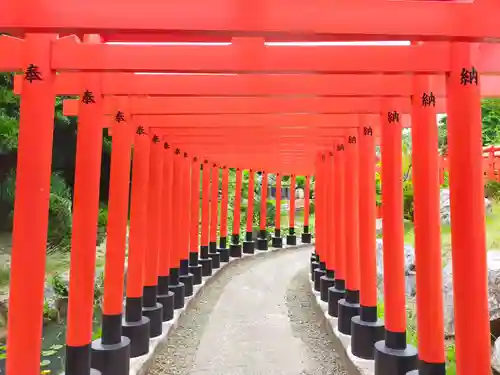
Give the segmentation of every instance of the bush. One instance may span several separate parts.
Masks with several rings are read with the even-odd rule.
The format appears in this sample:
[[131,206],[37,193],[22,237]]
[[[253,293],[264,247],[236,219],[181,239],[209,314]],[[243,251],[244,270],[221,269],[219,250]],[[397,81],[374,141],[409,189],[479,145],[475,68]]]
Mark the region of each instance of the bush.
[[306,180],[305,176],[297,176],[296,179],[296,188],[300,188],[305,189],[305,180]]
[[488,198],[496,200],[500,200],[500,182],[494,181],[488,181],[485,185],[485,197]]
[[[51,179],[51,187],[49,211],[48,240],[50,249],[61,248],[69,248],[72,224],[71,190],[66,183],[63,177],[57,173],[53,173]],[[2,211],[8,212],[7,217],[9,222],[12,223],[15,195],[15,190],[16,172],[13,168],[7,175],[6,179],[0,185],[0,199],[3,208]]]
[[106,235],[106,232],[108,220],[108,211],[106,207],[102,208],[102,206],[99,210],[98,222],[98,226],[97,241],[96,245],[99,245],[104,239]]
[[404,214],[404,218],[413,222],[414,220],[414,203],[413,186],[411,181],[407,181],[404,183],[403,190],[403,195],[404,199],[403,206]]
[[266,222],[266,226],[274,226],[275,222],[276,209],[276,205],[275,200],[267,200],[267,205]]
[[64,249],[69,250],[71,235],[72,224],[71,201],[63,197],[51,193],[50,196],[49,219],[48,234],[47,240],[51,248]]
[[52,276],[51,283],[53,289],[56,296],[60,298],[67,298],[69,294],[69,290],[68,285],[62,278],[60,274],[54,274],[56,275]]
[[309,213],[310,215],[315,214],[315,201],[310,201],[310,206],[309,211],[310,209]]

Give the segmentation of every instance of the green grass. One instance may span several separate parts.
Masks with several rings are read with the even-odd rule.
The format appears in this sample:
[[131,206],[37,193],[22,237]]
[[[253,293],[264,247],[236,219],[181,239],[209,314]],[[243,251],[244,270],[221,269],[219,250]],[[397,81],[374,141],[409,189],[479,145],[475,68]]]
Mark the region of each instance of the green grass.
[[8,285],[10,278],[10,269],[6,266],[0,266],[0,286],[7,285]]

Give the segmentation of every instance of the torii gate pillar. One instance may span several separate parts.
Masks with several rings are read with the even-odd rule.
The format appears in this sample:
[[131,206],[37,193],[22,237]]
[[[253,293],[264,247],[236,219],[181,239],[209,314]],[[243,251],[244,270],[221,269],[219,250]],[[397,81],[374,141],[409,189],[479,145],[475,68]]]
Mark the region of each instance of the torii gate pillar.
[[50,45],[57,35],[36,34],[28,34],[25,40],[27,53],[26,66],[35,66],[39,74],[32,80],[24,80],[20,107],[17,170],[12,241],[13,240],[11,264],[8,321],[7,358],[6,370],[8,374],[38,374],[40,370],[40,360],[46,251],[50,189],[55,99],[53,91],[54,72],[50,70]]
[[482,375],[490,374],[490,338],[488,302],[485,221],[481,109],[480,100],[480,77],[473,75],[478,64],[478,45],[452,42],[450,60],[453,68],[447,79],[448,100],[447,104],[448,110],[449,169],[451,209],[453,285],[454,291],[457,373]]

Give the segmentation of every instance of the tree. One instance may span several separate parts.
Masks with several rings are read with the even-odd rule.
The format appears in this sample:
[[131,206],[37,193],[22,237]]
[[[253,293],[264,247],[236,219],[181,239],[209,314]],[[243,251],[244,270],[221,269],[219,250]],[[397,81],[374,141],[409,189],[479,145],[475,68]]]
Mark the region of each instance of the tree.
[[[494,145],[500,143],[500,99],[494,98],[487,98],[482,100],[481,107],[482,111],[482,136],[483,146]],[[438,136],[440,153],[447,154],[447,117],[445,116],[439,120]]]

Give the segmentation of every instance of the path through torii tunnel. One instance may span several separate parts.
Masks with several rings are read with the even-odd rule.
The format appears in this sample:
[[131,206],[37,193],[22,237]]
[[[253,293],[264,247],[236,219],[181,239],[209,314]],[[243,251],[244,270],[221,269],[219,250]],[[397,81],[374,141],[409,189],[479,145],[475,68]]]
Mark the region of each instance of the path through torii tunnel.
[[[64,100],[64,114],[78,117],[65,366],[65,375],[124,375],[132,373],[134,361],[147,355],[151,346],[201,284],[208,289],[211,275],[231,260],[277,248],[315,244],[310,264],[312,287],[328,305],[328,315],[335,318],[337,332],[349,340],[348,357],[373,364],[374,375],[445,375],[439,193],[442,170],[449,170],[457,375],[487,375],[491,374],[483,184],[485,174],[495,176],[494,153],[483,159],[480,98],[500,96],[500,21],[500,5],[494,0],[459,1],[311,0],[306,2],[277,0],[186,0],[182,1],[54,0],[0,1],[0,69],[17,73],[14,90],[21,98],[8,320],[7,375],[39,375],[55,98],[59,95],[73,96]],[[414,191],[418,348],[407,344],[406,333],[402,171],[402,129],[410,128],[412,139],[412,174]],[[97,225],[103,128],[112,136],[112,145],[102,327],[102,337],[92,342],[92,329]],[[384,320],[378,318],[377,307],[375,163],[377,146],[381,157],[384,284]],[[306,176],[303,233],[296,233],[295,199],[290,200],[289,223],[280,222],[282,177],[287,176],[294,192],[297,176]],[[445,164],[438,154],[437,113],[447,113],[449,149]],[[273,235],[268,244],[267,195],[270,181],[277,190]],[[257,239],[253,234],[254,187],[260,190],[260,225]],[[311,184],[314,179],[315,227],[309,222]],[[235,195],[228,197],[229,171],[236,173]],[[243,194],[247,197],[245,230],[240,234]],[[371,45],[337,45],[332,42],[371,41]],[[376,45],[380,41],[410,41],[402,45]],[[249,174],[248,192],[242,192],[243,173]],[[288,269],[286,261],[275,272]]]

